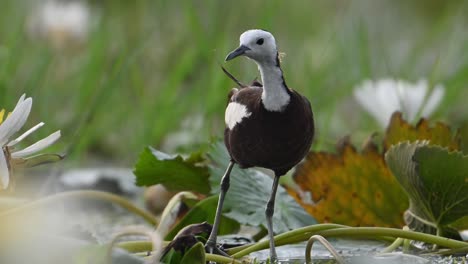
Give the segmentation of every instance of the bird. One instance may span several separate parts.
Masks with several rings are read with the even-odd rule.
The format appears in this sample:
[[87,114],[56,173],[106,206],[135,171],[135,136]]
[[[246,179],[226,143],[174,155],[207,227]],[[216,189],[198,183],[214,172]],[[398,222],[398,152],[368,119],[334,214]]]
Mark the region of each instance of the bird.
[[240,85],[239,89],[233,88],[229,94],[228,102],[225,112],[225,121],[224,142],[230,156],[230,162],[221,180],[221,187],[212,231],[205,245],[206,250],[210,253],[224,253],[216,247],[217,234],[224,200],[229,187],[231,169],[236,164],[242,169],[254,167],[260,167],[272,170],[274,174],[271,194],[267,203],[265,211],[270,247],[270,259],[273,263],[277,261],[277,256],[274,243],[273,219],[275,199],[280,177],[284,175],[304,158],[310,150],[315,130],[313,113],[309,100],[298,92],[289,88],[286,83],[280,64],[279,54],[275,38],[270,32],[260,29],[250,29],[240,35],[240,46],[228,54],[225,60],[226,62],[238,57],[244,56],[252,60],[257,64],[261,77],[261,82],[255,81],[250,85]]

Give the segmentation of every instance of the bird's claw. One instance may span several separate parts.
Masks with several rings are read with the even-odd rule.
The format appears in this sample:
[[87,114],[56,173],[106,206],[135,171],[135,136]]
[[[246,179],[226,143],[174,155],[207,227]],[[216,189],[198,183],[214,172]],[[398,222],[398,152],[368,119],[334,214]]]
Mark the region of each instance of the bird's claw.
[[207,242],[205,246],[205,250],[207,253],[221,255],[227,257],[232,257],[228,255],[228,254],[218,247],[216,243]]

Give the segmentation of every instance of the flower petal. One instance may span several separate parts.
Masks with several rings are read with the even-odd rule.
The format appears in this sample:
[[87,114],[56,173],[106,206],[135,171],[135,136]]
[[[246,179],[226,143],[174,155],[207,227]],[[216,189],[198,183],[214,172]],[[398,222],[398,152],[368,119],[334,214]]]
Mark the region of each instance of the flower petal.
[[431,115],[443,99],[445,92],[445,87],[439,84],[433,89],[431,94],[429,98],[427,100],[421,112],[421,116],[427,117]]
[[18,131],[23,126],[27,119],[31,110],[32,104],[32,98],[24,99],[25,95],[23,95],[18,102],[14,110],[0,126],[0,146],[3,146],[8,141],[9,137]]
[[8,166],[6,158],[2,148],[0,148],[0,181],[1,185],[0,187],[1,189],[5,189],[8,187],[10,178]]
[[59,139],[61,135],[60,131],[57,131],[45,138],[22,150],[11,153],[12,158],[23,158],[40,151],[46,148],[54,143]]
[[13,146],[21,141],[29,135],[34,132],[38,129],[44,125],[44,122],[42,122],[38,124],[24,133],[20,136],[14,140],[10,141],[7,146],[10,147],[12,147]]
[[376,91],[376,97],[372,99],[375,101],[376,106],[375,106],[377,113],[376,118],[379,122],[382,127],[386,127],[393,113],[401,108],[401,103],[399,99],[397,88],[398,85],[396,81],[392,79],[383,79],[374,83]]
[[354,96],[360,105],[377,120],[382,127],[386,126],[393,112],[401,108],[401,104],[399,98],[399,94],[397,90],[397,82],[392,79],[383,79],[376,81],[372,81],[366,80],[359,86],[354,89]]
[[404,97],[402,99],[404,106],[403,110],[407,115],[408,120],[413,121],[416,119],[423,105],[427,93],[428,87],[428,81],[423,79],[414,84],[406,82]]
[[0,125],[2,123],[3,119],[3,118],[5,111],[3,108],[1,111],[0,109]]

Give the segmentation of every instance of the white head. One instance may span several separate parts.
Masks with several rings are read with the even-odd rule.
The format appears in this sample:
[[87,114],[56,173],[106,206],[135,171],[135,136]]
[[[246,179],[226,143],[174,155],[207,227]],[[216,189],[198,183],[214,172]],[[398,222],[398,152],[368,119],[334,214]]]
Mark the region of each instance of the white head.
[[228,54],[226,61],[230,60],[242,55],[252,59],[261,64],[264,63],[276,63],[277,57],[277,51],[276,42],[274,36],[270,33],[266,31],[257,29],[253,29],[244,32],[240,37],[240,47]]

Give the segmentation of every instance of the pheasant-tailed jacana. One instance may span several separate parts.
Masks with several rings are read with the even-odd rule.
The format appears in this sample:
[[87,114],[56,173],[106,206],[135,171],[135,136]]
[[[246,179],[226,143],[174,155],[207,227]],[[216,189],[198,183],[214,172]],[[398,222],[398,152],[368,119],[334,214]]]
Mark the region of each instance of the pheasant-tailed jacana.
[[225,120],[226,126],[224,140],[231,159],[228,167],[221,181],[221,188],[213,230],[207,242],[206,247],[209,252],[217,251],[216,244],[217,234],[224,198],[229,187],[229,177],[234,164],[238,164],[240,168],[259,167],[270,169],[275,173],[271,195],[266,206],[266,214],[267,226],[270,242],[270,258],[273,262],[277,260],[276,252],[274,247],[272,218],[274,211],[275,198],[280,177],[286,173],[304,158],[310,148],[314,133],[313,115],[309,101],[303,96],[288,87],[284,79],[274,36],[267,31],[254,29],[244,32],[240,37],[240,47],[228,54],[226,62],[240,56],[245,56],[256,62],[261,75],[263,86],[258,83],[253,85],[232,90],[229,97],[228,105],[225,112]]

